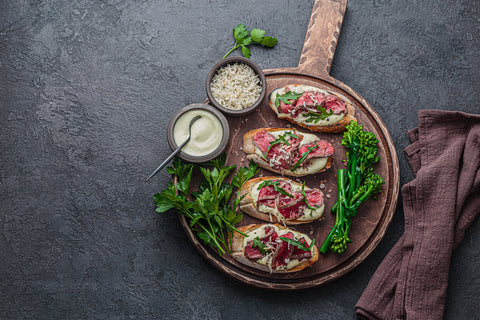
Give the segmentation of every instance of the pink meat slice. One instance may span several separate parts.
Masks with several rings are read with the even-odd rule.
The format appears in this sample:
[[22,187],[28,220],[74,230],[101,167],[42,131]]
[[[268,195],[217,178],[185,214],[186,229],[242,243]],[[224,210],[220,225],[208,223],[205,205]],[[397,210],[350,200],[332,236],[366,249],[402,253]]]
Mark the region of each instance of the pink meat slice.
[[333,113],[336,114],[345,113],[346,111],[346,103],[335,96],[330,95],[326,97],[325,102],[325,106],[327,110],[328,111],[333,110]]
[[[291,259],[296,259],[300,260],[304,259],[312,257],[311,256],[311,251],[305,251],[299,248],[295,247],[295,248],[291,256]],[[306,242],[305,238],[303,237],[298,240],[298,241],[304,245],[305,245],[306,249],[310,247]]]
[[[284,241],[281,241],[276,248],[273,258],[273,261],[272,266],[275,268],[286,264],[285,260],[289,258],[292,254],[294,250],[295,247],[291,245]],[[294,239],[294,235],[290,232],[286,234],[281,236],[285,238]]]
[[255,134],[253,138],[254,144],[263,152],[261,153],[266,153],[269,147],[271,142],[275,140],[275,137],[271,134],[265,131],[265,130],[261,130]]
[[[276,241],[278,239],[278,235],[274,228],[270,227],[265,227],[264,232],[265,230],[265,235],[264,237],[260,239],[263,244],[271,246],[274,248],[276,248],[278,244]],[[244,253],[247,258],[254,261],[260,259],[266,255],[262,254],[258,247],[253,248],[253,244],[254,240],[252,240],[247,242],[247,246],[245,248]]]
[[308,202],[311,207],[318,206],[322,205],[324,201],[322,193],[317,189],[308,189],[310,190],[305,190],[305,192],[307,199]]
[[294,103],[295,105],[295,100],[289,100],[290,104],[287,104],[282,101],[279,101],[279,105],[277,108],[277,110],[281,113],[289,114],[293,108]]
[[258,200],[264,200],[275,199],[277,196],[278,194],[277,190],[276,192],[273,185],[268,185],[268,186],[261,188],[261,189],[258,196]]
[[317,92],[304,92],[301,97],[297,100],[296,107],[312,108],[316,108],[317,104],[319,106],[323,106],[325,102],[325,97],[323,93]]
[[246,247],[245,248],[244,253],[247,258],[251,260],[256,260],[260,259],[266,255],[263,255],[257,247],[253,248],[253,240],[252,240],[248,242]]
[[287,219],[296,219],[303,215],[303,211],[306,206],[304,202],[302,201],[304,197],[300,192],[293,193],[294,199],[289,197],[281,195],[277,198],[277,209],[282,216]]
[[314,150],[313,150],[307,155],[306,160],[313,158],[319,158],[328,157],[333,155],[335,150],[333,145],[327,141],[323,140],[318,140],[313,142],[303,145],[299,148],[299,155],[300,157],[312,147],[317,146]]
[[278,196],[278,192],[274,190],[274,186],[270,185],[265,187],[264,187],[260,190],[257,203],[257,207],[261,204],[263,204],[269,207],[275,207],[275,200]]

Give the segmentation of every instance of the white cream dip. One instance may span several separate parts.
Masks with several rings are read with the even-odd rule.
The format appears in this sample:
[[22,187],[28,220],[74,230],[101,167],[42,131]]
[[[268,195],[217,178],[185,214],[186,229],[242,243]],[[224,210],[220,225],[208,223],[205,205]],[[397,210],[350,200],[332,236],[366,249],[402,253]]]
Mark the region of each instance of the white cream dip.
[[193,109],[182,114],[175,123],[173,131],[173,138],[176,144],[180,145],[188,138],[189,130],[189,125],[192,119],[200,114],[200,119],[196,120],[192,126],[191,133],[191,140],[182,148],[182,152],[192,156],[205,156],[215,151],[222,141],[223,133],[222,125],[219,119],[212,113],[208,111],[199,109]]

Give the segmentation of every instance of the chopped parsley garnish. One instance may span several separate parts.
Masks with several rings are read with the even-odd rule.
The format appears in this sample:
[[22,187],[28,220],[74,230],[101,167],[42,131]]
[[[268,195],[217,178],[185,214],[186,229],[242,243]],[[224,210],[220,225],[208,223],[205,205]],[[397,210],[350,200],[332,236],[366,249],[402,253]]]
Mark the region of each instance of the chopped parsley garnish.
[[268,153],[274,145],[281,143],[284,143],[290,146],[290,144],[286,138],[288,136],[297,139],[299,139],[299,137],[293,133],[289,131],[286,131],[285,133],[281,135],[275,140],[270,142],[270,144],[267,150],[264,155],[266,159]]
[[315,241],[315,239],[313,239],[311,243],[307,249],[306,245],[297,240],[284,237],[280,237],[280,239],[302,250],[308,252],[310,252],[313,245]]
[[293,198],[294,196],[281,187],[280,186],[280,182],[278,181],[266,180],[260,184],[257,190],[259,190],[263,188],[271,185],[273,186],[275,191],[279,192],[280,194],[288,197]]
[[258,248],[261,253],[262,254],[264,255],[266,253],[265,246],[262,241],[261,241],[259,237],[256,237],[253,241],[252,248]]
[[307,158],[308,154],[317,148],[318,148],[318,145],[315,145],[311,147],[306,148],[309,150],[305,152],[304,152],[301,157],[295,164],[292,168],[291,170],[292,172],[296,170],[304,161]]
[[291,103],[293,102],[288,100],[296,100],[302,96],[304,94],[302,93],[296,93],[292,91],[289,91],[282,95],[277,95],[275,99],[275,105],[278,107],[280,105],[280,101],[284,102],[286,104],[293,104]]

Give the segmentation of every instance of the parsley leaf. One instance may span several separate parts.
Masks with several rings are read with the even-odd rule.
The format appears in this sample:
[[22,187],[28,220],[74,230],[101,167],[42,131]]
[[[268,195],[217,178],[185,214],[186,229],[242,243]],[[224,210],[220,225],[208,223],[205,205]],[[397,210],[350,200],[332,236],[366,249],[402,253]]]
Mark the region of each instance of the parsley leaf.
[[232,52],[237,49],[241,47],[242,54],[248,59],[251,55],[251,50],[246,46],[253,43],[269,47],[273,47],[277,44],[278,40],[277,38],[269,37],[265,37],[265,30],[257,28],[252,29],[249,36],[249,30],[241,22],[239,25],[233,28],[233,33],[235,41],[234,46],[231,50],[227,52],[223,58],[225,58]]
[[280,237],[280,239],[302,250],[308,252],[310,252],[312,247],[313,247],[315,240],[314,238],[307,249],[306,245],[297,240],[284,237]]
[[296,100],[302,96],[304,94],[302,93],[296,93],[292,91],[288,91],[282,95],[277,95],[275,99],[275,105],[278,107],[280,105],[280,101],[284,102],[286,104],[292,104],[292,101],[288,101],[291,100]]
[[273,47],[277,44],[278,40],[277,38],[267,36],[262,39],[261,44],[268,47]]
[[265,32],[265,30],[257,29],[259,28],[254,28],[250,33],[250,35],[253,41],[257,43],[261,43],[264,38],[266,30]]
[[290,146],[290,144],[287,140],[286,137],[288,136],[297,139],[299,139],[299,137],[290,131],[286,131],[283,135],[281,135],[275,140],[270,142],[270,144],[267,150],[264,155],[266,159],[268,153],[274,145],[281,143],[284,143]]
[[282,195],[292,198],[294,197],[294,196],[281,187],[280,186],[280,182],[278,181],[266,180],[260,184],[257,190],[259,190],[270,185],[274,187],[274,190],[278,192]]
[[258,248],[262,255],[266,254],[265,247],[265,246],[262,241],[261,241],[259,237],[257,237],[253,240],[252,247],[253,248]]
[[291,170],[292,172],[296,170],[304,161],[307,158],[308,154],[317,148],[318,148],[318,145],[315,145],[311,147],[306,148],[309,150],[305,152],[303,152],[301,157],[295,164],[292,168]]
[[259,171],[259,169],[257,165],[252,161],[250,161],[249,166],[240,168],[238,170],[234,177],[232,179],[232,184],[239,189],[241,189],[241,188],[245,182],[255,176]]

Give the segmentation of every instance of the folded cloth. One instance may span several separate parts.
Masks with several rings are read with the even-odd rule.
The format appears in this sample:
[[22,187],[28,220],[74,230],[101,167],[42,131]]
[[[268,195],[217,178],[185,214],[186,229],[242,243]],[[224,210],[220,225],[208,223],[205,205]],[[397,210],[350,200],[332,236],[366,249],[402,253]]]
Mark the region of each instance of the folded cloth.
[[443,317],[451,253],[463,239],[466,229],[480,212],[480,115],[473,115],[460,112],[428,110],[420,110],[418,127],[408,132],[411,143],[404,151],[416,178],[402,187],[403,206],[405,219],[405,233],[387,255],[374,274],[354,309],[359,319],[442,319]]

